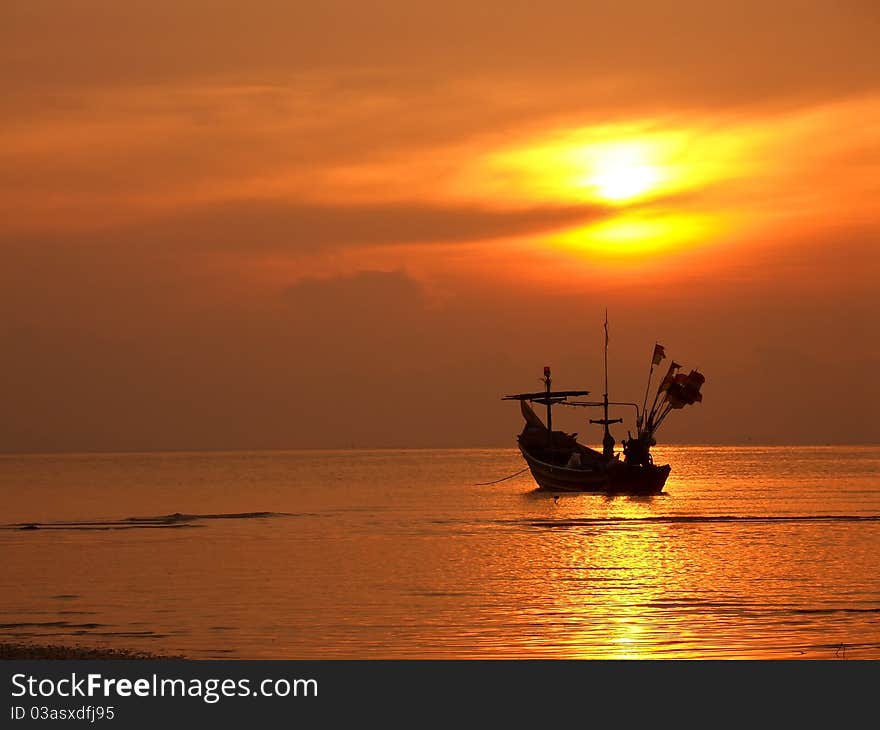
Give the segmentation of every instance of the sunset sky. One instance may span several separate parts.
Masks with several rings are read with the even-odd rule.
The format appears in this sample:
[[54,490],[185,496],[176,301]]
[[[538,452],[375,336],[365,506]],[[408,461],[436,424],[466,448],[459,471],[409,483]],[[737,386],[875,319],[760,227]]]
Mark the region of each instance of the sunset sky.
[[[544,364],[553,366],[555,386],[601,391],[603,311],[609,310],[611,398],[641,401],[654,342],[662,343],[671,359],[706,373],[703,404],[671,416],[659,440],[707,443],[875,443],[880,441],[880,294],[880,6],[872,0],[821,2],[477,2],[218,0],[5,0],[0,7],[0,451],[439,446],[512,446],[521,422],[517,406],[499,400],[504,393],[536,389]],[[602,435],[578,411],[564,424],[595,444]]]

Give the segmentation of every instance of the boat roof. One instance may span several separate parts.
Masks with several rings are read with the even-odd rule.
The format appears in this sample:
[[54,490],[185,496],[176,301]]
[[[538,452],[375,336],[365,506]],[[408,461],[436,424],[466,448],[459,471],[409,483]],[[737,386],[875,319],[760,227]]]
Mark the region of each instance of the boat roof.
[[523,400],[546,403],[548,399],[558,403],[557,399],[564,399],[568,397],[573,397],[589,395],[590,391],[584,390],[568,390],[564,391],[546,391],[508,395],[504,396],[501,400],[516,400],[525,401]]

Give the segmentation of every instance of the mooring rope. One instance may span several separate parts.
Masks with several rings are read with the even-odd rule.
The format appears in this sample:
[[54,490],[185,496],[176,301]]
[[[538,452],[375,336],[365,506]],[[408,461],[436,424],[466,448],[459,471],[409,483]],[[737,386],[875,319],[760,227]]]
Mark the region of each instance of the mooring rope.
[[528,470],[528,467],[526,467],[515,473],[493,481],[482,483],[476,483],[472,486],[483,486],[496,484],[519,475]]

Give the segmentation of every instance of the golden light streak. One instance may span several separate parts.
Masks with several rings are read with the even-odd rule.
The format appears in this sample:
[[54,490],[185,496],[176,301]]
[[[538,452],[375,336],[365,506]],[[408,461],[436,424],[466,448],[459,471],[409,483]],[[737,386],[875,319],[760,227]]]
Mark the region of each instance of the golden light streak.
[[670,212],[627,212],[596,224],[563,232],[550,239],[552,244],[563,249],[592,253],[605,258],[623,257],[630,258],[658,254],[680,246],[687,247],[710,241],[725,229],[722,217]]
[[657,130],[652,124],[584,128],[559,133],[490,154],[481,164],[470,183],[498,188],[502,184],[516,198],[561,202],[592,202],[600,204],[630,205],[703,187],[730,174],[742,166],[734,164],[743,143],[740,135],[727,137],[720,133],[708,134],[695,129]]

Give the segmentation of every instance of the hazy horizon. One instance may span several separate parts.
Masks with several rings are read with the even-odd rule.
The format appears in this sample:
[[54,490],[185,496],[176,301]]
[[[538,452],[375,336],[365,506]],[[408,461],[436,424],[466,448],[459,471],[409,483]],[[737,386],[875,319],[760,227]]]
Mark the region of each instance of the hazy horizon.
[[[448,3],[442,5],[336,0],[309,7],[270,0],[251,3],[87,0],[69,5],[33,0],[0,7],[0,133],[0,453],[111,452],[385,446],[513,445],[522,420],[501,395],[536,389],[544,365],[552,365],[555,386],[602,392],[603,313],[609,310],[611,398],[642,402],[653,346],[662,343],[669,359],[706,374],[702,403],[668,418],[658,443],[880,444],[877,323],[880,318],[880,64],[876,63],[880,7],[860,0],[824,4],[743,2],[732,6],[648,2]],[[559,424],[596,444],[599,433],[572,416]]]
[[[191,449],[187,448],[121,451],[42,451],[18,452],[0,451],[0,457],[84,456],[167,455],[205,454],[225,454],[319,452],[335,453],[341,452],[430,451],[475,451],[518,450],[514,443],[510,445],[417,446],[359,446],[321,447],[282,447],[243,449]],[[665,442],[657,445],[661,452],[664,447],[683,448],[740,448],[784,449],[797,448],[820,449],[841,449],[845,448],[866,449],[878,447],[878,443],[759,443],[745,441],[741,443],[731,443]]]

